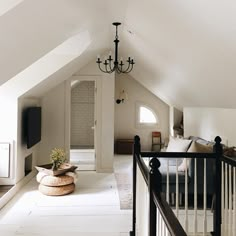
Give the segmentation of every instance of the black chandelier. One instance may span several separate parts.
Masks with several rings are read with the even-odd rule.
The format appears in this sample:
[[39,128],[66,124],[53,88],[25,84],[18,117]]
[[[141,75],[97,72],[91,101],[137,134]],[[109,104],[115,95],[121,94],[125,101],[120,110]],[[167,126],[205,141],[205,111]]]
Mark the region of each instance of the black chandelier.
[[[128,65],[124,69],[125,64],[123,62],[122,57],[119,62],[118,59],[118,45],[119,41],[118,36],[118,26],[122,24],[118,22],[114,22],[113,24],[116,28],[116,34],[114,42],[115,44],[115,58],[113,64],[112,62],[113,60],[110,53],[108,58],[109,59],[105,58],[103,63],[101,60],[99,55],[96,62],[97,63],[98,63],[99,68],[102,72],[107,73],[111,73],[115,71],[116,72],[120,74],[121,73],[130,73],[133,68],[133,66],[135,63],[133,58],[129,57],[128,58],[127,63],[128,61]],[[104,68],[102,70],[101,66],[101,63],[104,64]]]

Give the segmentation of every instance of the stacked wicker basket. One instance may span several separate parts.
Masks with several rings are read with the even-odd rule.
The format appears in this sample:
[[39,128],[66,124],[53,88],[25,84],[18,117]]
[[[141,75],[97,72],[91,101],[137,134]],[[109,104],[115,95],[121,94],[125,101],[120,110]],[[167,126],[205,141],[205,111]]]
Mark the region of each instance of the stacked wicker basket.
[[51,165],[47,165],[39,166],[36,167],[39,172],[38,173],[36,177],[37,182],[40,183],[38,188],[40,192],[46,195],[51,196],[58,196],[65,195],[71,193],[75,190],[75,183],[74,185],[75,180],[75,176],[73,176],[74,170],[75,172],[76,167],[69,164],[68,164],[67,168],[62,169],[60,170],[54,171],[51,169]]

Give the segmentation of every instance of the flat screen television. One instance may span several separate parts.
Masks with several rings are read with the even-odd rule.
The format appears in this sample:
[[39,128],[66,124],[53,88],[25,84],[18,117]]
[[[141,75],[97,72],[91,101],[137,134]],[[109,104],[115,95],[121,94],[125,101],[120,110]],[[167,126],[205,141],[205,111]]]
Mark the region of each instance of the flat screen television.
[[41,107],[30,107],[26,109],[25,114],[25,137],[28,150],[30,148],[36,144],[41,141]]

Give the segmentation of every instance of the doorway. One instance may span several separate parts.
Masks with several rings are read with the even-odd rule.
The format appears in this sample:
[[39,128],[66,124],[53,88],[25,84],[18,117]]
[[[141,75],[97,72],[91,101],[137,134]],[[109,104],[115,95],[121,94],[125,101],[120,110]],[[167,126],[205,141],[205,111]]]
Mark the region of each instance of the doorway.
[[95,160],[94,133],[95,129],[94,125],[95,115],[95,81],[82,81],[78,80],[72,82],[71,87],[71,120],[70,157],[70,161],[73,165],[77,165],[79,170],[95,170]]

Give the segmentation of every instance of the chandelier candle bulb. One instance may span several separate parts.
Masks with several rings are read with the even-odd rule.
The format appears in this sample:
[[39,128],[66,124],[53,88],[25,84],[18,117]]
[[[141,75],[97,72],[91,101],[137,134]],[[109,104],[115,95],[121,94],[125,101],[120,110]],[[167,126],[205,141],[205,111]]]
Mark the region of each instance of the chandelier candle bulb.
[[99,54],[97,57],[97,61],[96,61],[99,65],[101,63],[100,56]]

